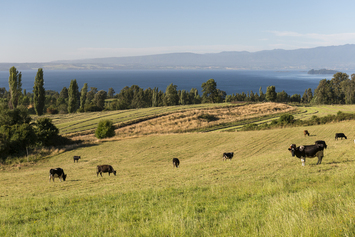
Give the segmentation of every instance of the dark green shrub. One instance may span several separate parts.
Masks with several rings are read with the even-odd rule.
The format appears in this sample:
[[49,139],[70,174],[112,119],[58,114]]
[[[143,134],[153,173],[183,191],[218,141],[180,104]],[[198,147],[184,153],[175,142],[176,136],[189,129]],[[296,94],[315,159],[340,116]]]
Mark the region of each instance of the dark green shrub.
[[279,124],[283,125],[292,124],[294,121],[294,116],[289,114],[284,114],[280,116],[279,120]]
[[198,115],[198,119],[208,120],[206,121],[208,122],[213,121],[217,121],[218,119],[216,116],[208,114],[203,114],[199,116]]
[[39,145],[48,146],[52,146],[57,145],[57,140],[59,136],[59,131],[57,127],[53,124],[51,119],[43,117],[44,118],[38,118],[36,122],[36,133]]
[[113,137],[115,134],[114,127],[112,121],[108,120],[101,120],[99,123],[97,128],[95,132],[95,136],[100,139],[104,138]]

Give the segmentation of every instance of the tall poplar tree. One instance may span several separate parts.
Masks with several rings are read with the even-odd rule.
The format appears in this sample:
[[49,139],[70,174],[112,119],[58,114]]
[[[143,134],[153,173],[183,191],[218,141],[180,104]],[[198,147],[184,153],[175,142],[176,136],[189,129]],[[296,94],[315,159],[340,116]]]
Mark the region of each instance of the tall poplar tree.
[[78,107],[78,96],[79,92],[78,89],[78,85],[76,81],[76,79],[72,80],[71,81],[70,86],[68,92],[68,112],[70,113],[75,113]]
[[33,98],[34,104],[34,108],[37,115],[43,115],[45,102],[45,94],[44,83],[43,72],[42,68],[39,68],[35,78],[33,90],[34,97]]
[[9,82],[10,100],[10,105],[13,109],[17,107],[20,95],[21,95],[22,88],[22,84],[21,80],[22,76],[22,73],[17,71],[17,70],[14,66],[10,68],[9,73],[10,74],[9,78]]
[[82,89],[81,90],[80,104],[80,108],[82,109],[84,108],[86,99],[88,86],[87,83],[84,83],[84,85]]

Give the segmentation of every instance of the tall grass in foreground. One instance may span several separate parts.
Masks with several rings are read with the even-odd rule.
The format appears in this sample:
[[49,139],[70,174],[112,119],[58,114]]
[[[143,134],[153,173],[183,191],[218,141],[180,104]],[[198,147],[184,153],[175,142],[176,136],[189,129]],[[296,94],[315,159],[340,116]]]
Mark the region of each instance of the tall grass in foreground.
[[[306,127],[313,136],[304,137],[303,133],[304,127],[277,129],[270,131],[260,131],[225,133],[199,133],[147,136],[139,138],[104,143],[62,153],[30,166],[8,166],[0,174],[0,236],[208,236],[355,236],[355,230],[355,175],[354,143],[355,131],[354,122],[342,122],[331,124]],[[298,145],[313,144],[315,140],[325,140],[328,145],[322,164],[317,166],[316,160],[306,159],[306,166],[302,167],[299,159],[292,157],[287,149],[292,142]],[[48,177],[49,168],[62,167],[68,175],[66,182],[55,181],[49,184]],[[96,177],[95,166],[104,163],[111,164],[117,171],[117,176]],[[334,132],[345,132],[349,140],[334,141]],[[234,151],[235,157],[230,161],[222,162],[222,153]],[[181,162],[180,168],[173,168],[171,158],[178,157]],[[73,163],[72,155],[81,155],[82,159],[77,163]]]

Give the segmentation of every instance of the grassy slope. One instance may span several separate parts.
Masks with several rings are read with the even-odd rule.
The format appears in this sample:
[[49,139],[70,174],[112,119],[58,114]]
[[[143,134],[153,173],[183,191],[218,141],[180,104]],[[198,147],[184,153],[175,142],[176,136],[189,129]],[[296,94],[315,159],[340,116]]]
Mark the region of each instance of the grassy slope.
[[[50,236],[59,235],[64,231],[67,236],[91,236],[235,236],[355,236],[355,203],[354,178],[355,164],[354,153],[355,123],[351,121],[326,125],[246,132],[224,133],[200,133],[146,136],[139,138],[104,143],[63,153],[33,165],[8,168],[0,173],[0,213],[6,213],[0,217],[0,235],[37,236]],[[287,149],[291,143],[302,144],[311,144],[320,139],[326,140],[328,146],[323,163],[316,167],[316,159],[307,159],[306,166],[302,167],[298,159],[292,157]],[[55,183],[48,183],[48,170],[57,167],[62,167],[68,175],[67,181],[60,183],[57,178]],[[103,163],[112,164],[117,171],[117,176],[96,177],[95,166]],[[235,157],[230,161],[222,162],[222,152],[235,151]],[[334,141],[334,132],[345,132],[349,140]],[[171,161],[173,157],[178,157],[182,163],[179,169],[173,169]],[[82,160],[78,163],[73,163],[72,155],[82,155]],[[303,136],[303,129],[308,129],[313,136],[307,137]]]
[[[149,116],[158,116],[156,115],[171,113],[185,110],[207,108],[216,107],[217,104],[198,104],[196,105],[173,106],[167,107],[155,107],[138,109],[111,111],[95,112],[81,113],[67,114],[47,115],[45,116],[52,119],[53,123],[60,129],[60,134],[65,134],[85,131],[86,130],[91,130],[95,129],[100,120],[105,119],[109,119],[115,124],[132,120],[140,119]],[[218,104],[217,106],[225,106],[230,104]],[[37,115],[32,118],[37,119]]]

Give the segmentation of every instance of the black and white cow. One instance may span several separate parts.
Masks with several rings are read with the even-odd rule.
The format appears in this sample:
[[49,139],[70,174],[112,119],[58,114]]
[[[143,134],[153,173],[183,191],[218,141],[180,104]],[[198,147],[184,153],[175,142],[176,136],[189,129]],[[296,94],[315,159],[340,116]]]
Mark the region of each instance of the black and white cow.
[[309,145],[303,145],[298,147],[297,148],[295,144],[291,144],[289,148],[287,149],[291,152],[292,156],[296,156],[296,157],[301,159],[302,165],[303,166],[305,166],[306,157],[312,158],[317,157],[318,157],[318,160],[317,165],[321,163],[324,156],[323,152],[324,148],[325,147],[321,144]]
[[342,141],[342,138],[348,139],[347,138],[344,133],[336,133],[335,136],[335,140],[338,140],[338,138],[341,138]]
[[225,152],[227,153],[223,153],[223,161],[227,160],[225,159],[230,159],[231,160],[233,158],[234,154],[234,152]]
[[116,172],[111,165],[98,165],[97,168],[97,175],[98,177],[99,172],[102,177],[102,173],[107,173],[108,171],[109,175],[109,177],[112,172],[115,176],[116,174]]
[[179,159],[177,158],[173,158],[172,163],[173,161],[173,167],[174,167],[178,168],[180,163]]
[[62,168],[58,168],[54,169],[50,169],[49,176],[49,181],[53,180],[54,183],[54,178],[59,178],[59,180],[63,179],[63,181],[65,181],[67,176],[64,172]]
[[73,157],[74,161],[74,164],[76,160],[78,162],[79,158],[80,159],[82,158],[79,156],[75,156]]

